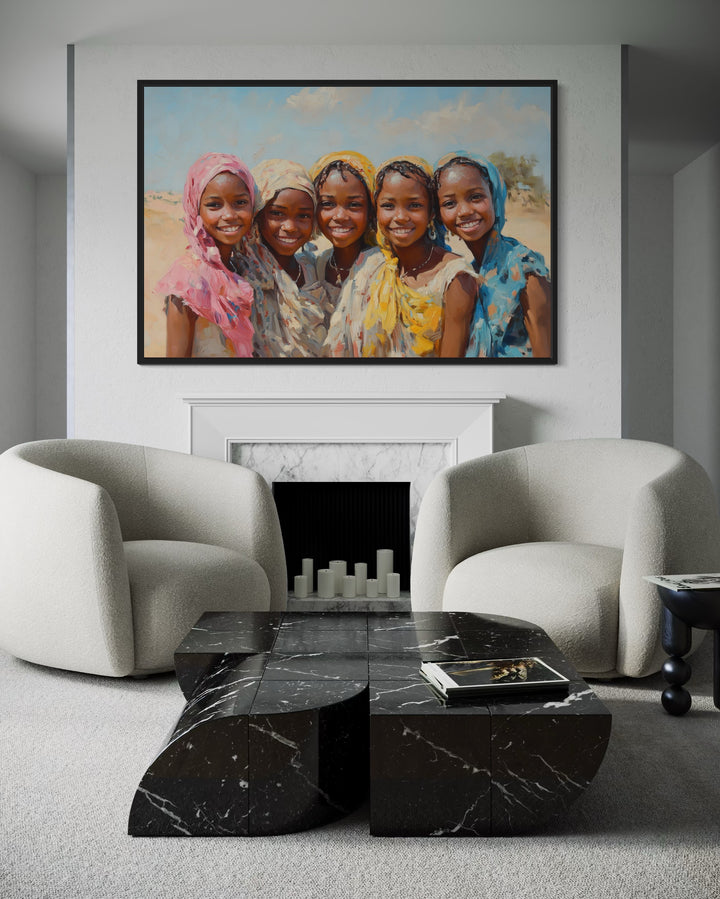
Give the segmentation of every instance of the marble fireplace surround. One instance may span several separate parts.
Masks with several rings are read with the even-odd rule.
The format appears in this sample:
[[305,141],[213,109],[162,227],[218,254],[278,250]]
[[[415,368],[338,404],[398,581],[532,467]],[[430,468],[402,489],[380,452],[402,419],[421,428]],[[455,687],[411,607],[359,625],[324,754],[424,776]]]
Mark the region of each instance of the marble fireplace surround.
[[433,477],[443,468],[493,451],[493,410],[506,395],[495,392],[452,392],[416,394],[393,392],[385,394],[332,395],[328,394],[194,394],[181,397],[188,410],[188,449],[193,454],[240,464],[258,471],[271,485],[275,481],[410,481],[411,540],[421,497]]

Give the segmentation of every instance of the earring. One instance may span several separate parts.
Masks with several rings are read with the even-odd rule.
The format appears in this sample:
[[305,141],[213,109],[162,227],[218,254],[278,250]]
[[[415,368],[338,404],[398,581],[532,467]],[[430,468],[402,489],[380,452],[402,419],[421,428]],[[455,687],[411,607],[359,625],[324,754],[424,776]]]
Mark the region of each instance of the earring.
[[433,223],[432,221],[428,229],[428,235],[432,242],[436,241],[437,237],[437,232],[434,221]]

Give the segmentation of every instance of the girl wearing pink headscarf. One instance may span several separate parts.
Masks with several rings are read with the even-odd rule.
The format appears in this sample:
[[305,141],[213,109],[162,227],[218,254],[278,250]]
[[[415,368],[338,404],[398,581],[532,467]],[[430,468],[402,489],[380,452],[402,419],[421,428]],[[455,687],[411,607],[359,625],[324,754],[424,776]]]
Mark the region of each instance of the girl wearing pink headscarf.
[[253,288],[240,273],[242,250],[239,246],[251,228],[256,202],[256,186],[250,171],[237,157],[227,154],[209,153],[197,160],[189,169],[183,197],[184,228],[189,244],[184,255],[177,259],[155,289],[166,297],[167,331],[166,357],[252,357],[253,329],[250,318],[254,297]]

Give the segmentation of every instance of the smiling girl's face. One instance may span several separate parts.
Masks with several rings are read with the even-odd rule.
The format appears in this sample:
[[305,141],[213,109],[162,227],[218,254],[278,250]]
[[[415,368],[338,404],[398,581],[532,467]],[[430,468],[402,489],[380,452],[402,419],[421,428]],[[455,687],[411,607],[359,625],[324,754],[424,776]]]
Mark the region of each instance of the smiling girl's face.
[[347,171],[331,170],[319,190],[317,216],[318,226],[325,237],[337,248],[346,248],[356,244],[362,246],[369,221],[370,209],[367,191],[364,184],[358,177]]
[[462,239],[472,251],[476,259],[482,259],[489,235],[495,223],[495,215],[491,190],[488,182],[475,165],[455,164],[442,172],[438,186],[438,199],[441,219],[447,229]]
[[229,258],[232,248],[250,230],[253,214],[253,202],[247,187],[240,177],[229,172],[221,172],[208,183],[201,197],[199,205],[199,215],[207,232],[217,244],[223,259]]
[[398,172],[391,171],[386,174],[377,199],[377,222],[380,229],[393,246],[406,249],[424,238],[432,218],[431,198],[425,185],[415,178],[403,175]]
[[257,218],[260,232],[264,241],[276,257],[291,257],[311,238],[314,219],[314,208],[312,200],[308,194],[295,188],[287,188],[282,190],[262,209]]

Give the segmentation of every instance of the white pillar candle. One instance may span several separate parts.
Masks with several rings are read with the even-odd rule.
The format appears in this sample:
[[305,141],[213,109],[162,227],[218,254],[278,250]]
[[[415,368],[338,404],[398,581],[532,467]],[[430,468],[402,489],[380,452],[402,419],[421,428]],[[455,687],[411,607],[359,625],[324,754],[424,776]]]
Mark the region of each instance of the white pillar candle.
[[393,550],[389,549],[377,549],[377,570],[378,590],[379,594],[385,594],[387,591],[387,576],[393,569]]
[[387,574],[387,598],[399,598],[400,592],[400,574],[398,573],[391,572]]
[[354,575],[345,575],[343,579],[343,587],[342,594],[344,598],[355,598],[356,594],[356,579]]
[[335,574],[333,570],[329,569],[318,569],[317,575],[318,579],[318,597],[325,599],[335,598]]
[[368,578],[366,581],[366,598],[378,598],[378,583],[377,579],[373,578]]
[[308,592],[312,594],[314,587],[314,560],[311,558],[302,558],[302,573],[307,579],[307,584]]
[[356,562],[354,565],[354,570],[356,582],[356,589],[357,595],[361,596],[365,594],[367,577],[367,563],[363,562]]
[[296,598],[307,598],[308,592],[307,577],[304,575],[296,575],[294,579],[294,593]]
[[334,560],[329,562],[329,569],[334,572],[335,580],[335,594],[342,594],[343,586],[343,579],[347,573],[347,563],[343,560]]

